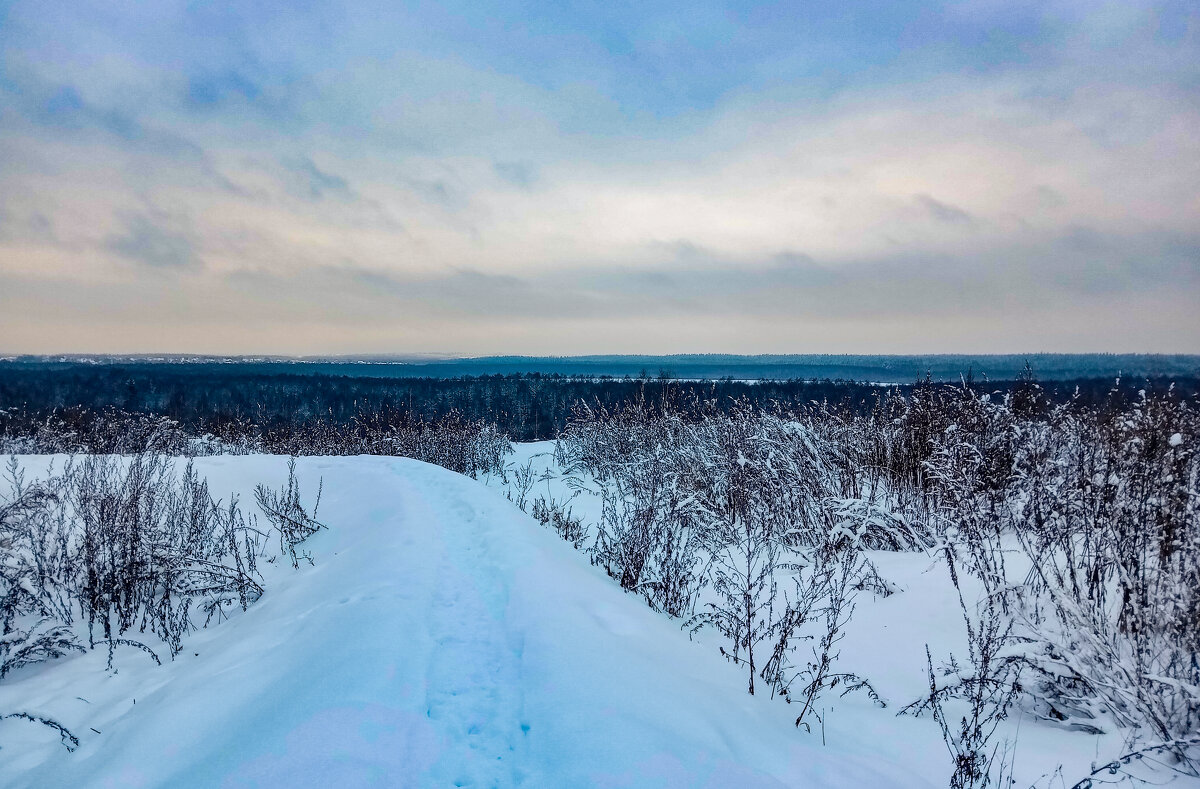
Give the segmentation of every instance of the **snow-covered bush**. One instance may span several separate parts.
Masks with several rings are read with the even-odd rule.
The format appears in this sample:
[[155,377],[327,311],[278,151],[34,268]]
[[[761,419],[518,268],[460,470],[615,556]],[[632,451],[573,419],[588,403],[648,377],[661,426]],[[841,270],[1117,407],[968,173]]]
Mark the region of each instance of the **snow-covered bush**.
[[154,635],[176,655],[187,632],[197,626],[192,613],[205,613],[204,624],[234,605],[244,609],[264,593],[255,567],[264,534],[242,516],[235,499],[224,505],[211,499],[207,486],[188,464],[181,475],[162,456],[138,455],[125,460],[92,455],[69,463],[57,474],[35,484],[27,484],[14,458],[9,467],[9,491],[0,509],[0,655],[4,673],[22,664],[55,657],[80,646],[74,626],[84,627],[87,646],[106,645],[111,657],[117,646],[132,646],[157,655],[132,636],[133,632]]
[[18,409],[0,410],[0,452],[23,454],[160,454],[180,456],[263,453],[298,456],[371,454],[410,457],[474,477],[490,473],[503,473],[505,457],[512,451],[510,441],[494,424],[465,417],[455,410],[432,419],[419,419],[399,411],[364,411],[347,423],[319,417],[293,423],[261,425],[244,418],[222,422],[203,434],[191,434],[171,418],[107,409],[98,413],[83,409],[58,409],[43,417],[35,417]]
[[279,533],[280,552],[289,557],[294,568],[298,567],[301,557],[312,564],[311,556],[305,553],[297,553],[297,546],[325,526],[316,519],[324,483],[319,485],[311,513],[301,504],[300,487],[295,472],[295,458],[290,458],[288,465],[288,477],[284,487],[277,491],[260,484],[255,488],[255,498],[260,509]]
[[[967,655],[961,665],[952,653],[938,676],[930,649],[926,644],[927,672],[929,687],[927,696],[903,708],[899,714],[930,714],[937,723],[954,765],[949,784],[952,789],[978,789],[1003,783],[1007,747],[996,741],[996,731],[1022,693],[1021,676],[1025,663],[1020,654],[1009,650],[1013,640],[1013,619],[1003,608],[1005,588],[997,585],[997,577],[985,574],[981,576],[982,593],[976,605],[968,605],[959,574],[961,544],[952,530],[941,548],[962,613],[966,631]],[[965,710],[956,724],[953,719],[951,698],[965,702]]]
[[[1089,731],[1120,729],[1133,741],[1184,742],[1200,728],[1200,455],[1200,418],[1195,403],[1170,391],[1125,401],[1120,387],[1099,407],[1078,400],[1052,406],[1029,371],[1008,393],[987,393],[969,380],[956,387],[921,383],[908,396],[885,392],[868,412],[851,413],[820,404],[790,412],[748,405],[640,401],[615,409],[581,408],[560,440],[557,460],[602,500],[602,516],[590,551],[593,561],[652,606],[724,636],[723,654],[747,671],[751,693],[759,681],[796,702],[833,684],[857,681],[830,669],[839,630],[853,611],[852,590],[894,591],[869,562],[853,563],[861,550],[942,552],[959,593],[969,651],[938,677],[930,655],[930,694],[905,708],[937,717],[954,760],[954,786],[983,786],[1005,769],[992,736],[1015,703],[1042,719]],[[1182,772],[1196,771],[1183,746],[1166,749]],[[812,645],[813,660],[797,661],[795,652],[803,642]],[[956,724],[948,711],[965,705],[967,714]],[[832,582],[838,570],[848,573],[845,584]]]
[[112,408],[96,411],[80,408],[58,409],[39,419],[16,408],[0,410],[0,451],[12,454],[66,454],[70,453],[123,454],[151,453],[181,455],[188,454],[191,438],[179,423],[167,417],[120,411]]
[[[1200,422],[1193,404],[1169,394],[1090,409],[1073,402],[1049,409],[1032,381],[1007,399],[994,401],[965,389],[942,399],[944,430],[932,439],[925,461],[926,517],[931,531],[943,534],[962,567],[982,586],[975,631],[992,622],[1005,656],[991,663],[1003,675],[1022,665],[1031,671],[1026,702],[1037,716],[1086,730],[1127,729],[1135,736],[1165,742],[1183,739],[1200,728],[1200,499],[1196,493],[1200,463],[1193,449]],[[1183,749],[1174,753],[1179,770],[1196,772]],[[963,608],[971,628],[973,612]]]
[[551,496],[540,496],[534,500],[529,513],[543,525],[552,527],[560,537],[577,549],[581,548],[586,541],[588,534],[587,528],[584,524],[581,517],[573,514],[572,509],[566,502],[556,500]]
[[1193,405],[1170,397],[1138,400],[1125,409],[1075,414],[1061,410],[1024,444],[1016,465],[1019,491],[1016,532],[1031,568],[1028,594],[1022,612],[1029,631],[1040,647],[1029,656],[1045,674],[1044,689],[1057,714],[1125,726],[1142,726],[1161,741],[1179,739],[1200,730],[1200,495],[1197,491],[1200,461],[1195,445],[1200,436],[1200,420]]
[[[902,519],[880,513],[871,502],[838,496],[850,492],[825,460],[831,449],[811,427],[786,414],[740,402],[725,410],[700,402],[672,408],[638,402],[618,410],[582,409],[560,442],[562,459],[570,469],[591,481],[602,502],[602,516],[591,551],[592,559],[629,590],[640,592],[651,606],[675,616],[691,615],[685,625],[694,633],[710,627],[725,639],[721,654],[745,670],[750,694],[764,681],[772,692],[787,696],[795,683],[806,714],[818,693],[841,682],[844,688],[869,687],[862,679],[832,671],[840,629],[852,609],[853,590],[861,585],[867,567],[858,553],[863,547],[913,548],[923,542],[917,530]],[[812,661],[793,666],[794,651],[809,639],[818,645]],[[781,572],[792,571],[791,588],[781,592]]]
[[[138,649],[159,665],[163,649],[175,658],[187,633],[226,617],[232,609],[246,610],[265,593],[257,561],[266,554],[270,533],[259,529],[255,518],[244,515],[235,496],[224,502],[214,500],[189,461],[181,470],[175,462],[160,455],[140,454],[127,458],[92,456],[70,459],[56,472],[53,467],[40,480],[28,482],[15,456],[8,464],[0,500],[0,680],[24,666],[103,646],[112,670],[118,648]],[[293,463],[282,491],[258,487],[258,501],[279,535],[283,553],[297,563],[296,545],[320,526],[300,503],[300,490]],[[57,730],[69,751],[79,744],[74,735],[55,720],[28,711],[0,711],[0,719],[21,719]]]
[[691,611],[699,584],[700,545],[703,538],[697,518],[699,504],[695,496],[696,470],[684,463],[684,421],[676,415],[657,413],[641,402],[617,411],[581,409],[573,430],[564,436],[561,445],[569,469],[586,472],[602,499],[602,514],[590,552],[594,563],[604,568],[625,589],[641,593],[652,607],[680,617]]

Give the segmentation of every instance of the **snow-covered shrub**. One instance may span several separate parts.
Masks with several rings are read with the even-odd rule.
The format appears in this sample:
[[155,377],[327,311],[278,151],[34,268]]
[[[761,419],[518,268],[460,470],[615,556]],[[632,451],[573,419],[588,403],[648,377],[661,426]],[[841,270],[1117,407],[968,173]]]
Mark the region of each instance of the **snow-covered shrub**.
[[51,454],[81,453],[104,454],[135,454],[144,452],[176,455],[187,454],[191,438],[179,423],[167,417],[137,413],[130,413],[110,408],[98,411],[81,408],[58,409],[40,418],[15,408],[0,411],[0,452],[26,454],[42,453]]
[[[760,406],[641,401],[616,409],[580,408],[558,446],[560,464],[576,471],[602,500],[603,514],[591,552],[594,561],[661,611],[700,611],[689,622],[712,627],[728,640],[723,652],[775,691],[798,700],[801,687],[821,688],[823,657],[837,655],[819,626],[838,605],[818,558],[866,550],[943,551],[959,590],[970,650],[943,678],[931,671],[931,696],[910,706],[938,715],[955,761],[955,785],[976,786],[997,778],[993,732],[1015,702],[1037,716],[1083,730],[1122,727],[1135,739],[1180,742],[1200,728],[1200,453],[1200,420],[1195,403],[1169,392],[1123,401],[1120,385],[1101,407],[1074,400],[1053,407],[1029,371],[1008,393],[987,393],[968,379],[956,387],[922,383],[909,394],[881,393],[873,410],[855,415],[822,405],[786,413]],[[851,576],[850,588],[893,589],[865,564]],[[815,660],[792,666],[796,645],[812,639]],[[969,710],[959,726],[946,717],[957,704]],[[1185,750],[1175,751],[1177,769],[1191,771]]]
[[712,550],[709,573],[716,598],[688,622],[693,632],[706,625],[712,626],[730,642],[732,648],[720,650],[730,661],[745,668],[748,676],[748,693],[755,694],[755,680],[766,662],[760,657],[756,665],[755,648],[770,640],[777,621],[775,609],[779,595],[775,572],[783,545],[779,535],[773,532],[771,520],[752,516],[744,488],[735,487],[728,490],[729,520],[719,524],[722,529]]
[[14,622],[0,638],[0,679],[4,678],[9,672],[23,666],[63,656],[72,651],[85,651],[69,627],[55,623],[49,618],[41,618],[24,627],[19,626]]
[[[899,714],[921,714],[928,711],[938,724],[953,763],[950,789],[978,789],[1003,783],[1005,749],[996,740],[996,731],[1022,693],[1021,674],[1025,664],[1019,653],[1011,652],[1013,619],[1002,607],[1004,589],[995,585],[997,578],[982,576],[983,593],[977,606],[968,605],[959,576],[961,546],[954,541],[957,536],[951,533],[942,550],[965,622],[967,648],[966,663],[960,664],[952,653],[939,678],[928,644],[926,650],[929,690],[926,697],[903,708]],[[967,709],[955,724],[952,700],[959,700]]]
[[[772,626],[773,651],[760,676],[770,685],[772,692],[801,705],[795,724],[811,730],[807,719],[811,714],[819,719],[816,703],[825,691],[837,691],[840,697],[856,691],[864,691],[879,707],[887,706],[868,680],[852,672],[834,670],[841,654],[838,646],[853,615],[856,593],[869,566],[857,546],[839,539],[802,553],[805,562],[784,565],[784,569],[792,572],[793,589],[791,594],[784,590],[784,608]],[[809,644],[808,657],[799,661],[794,658],[801,644]]]
[[[996,618],[1007,657],[993,665],[1006,671],[1019,664],[1031,670],[1027,701],[1035,715],[1089,731],[1119,727],[1160,742],[1179,740],[1200,728],[1200,499],[1196,493],[1200,462],[1192,448],[1200,431],[1195,405],[1172,395],[1138,398],[1128,404],[1115,399],[1100,409],[1069,403],[1050,409],[1030,380],[1006,399],[991,400],[964,389],[939,401],[941,434],[932,437],[924,463],[924,518],[931,532],[943,534],[959,565],[983,586],[978,608],[981,623]],[[1176,753],[1178,768],[1194,772],[1183,751]]]
[[[863,565],[857,558],[862,548],[913,549],[925,542],[919,530],[867,500],[838,498],[836,494],[853,493],[825,460],[831,449],[812,426],[785,414],[735,402],[728,410],[697,402],[678,409],[639,402],[618,410],[582,409],[559,444],[566,464],[592,481],[604,505],[591,556],[626,588],[640,592],[652,606],[677,616],[693,613],[685,625],[694,633],[709,626],[727,640],[721,654],[746,670],[748,691],[754,693],[760,681],[785,697],[799,675],[806,712],[819,691],[846,681],[846,687],[867,686],[858,678],[832,671],[839,631],[852,609],[853,589],[861,585]],[[791,661],[800,642],[813,637],[818,645],[814,659],[797,668]],[[794,590],[780,591],[781,571],[796,570]]]
[[62,743],[68,752],[72,752],[79,747],[80,741],[73,733],[60,723],[50,718],[22,711],[4,714],[0,714],[0,721],[8,719],[18,719],[45,726],[54,730],[59,734]]
[[508,493],[508,497],[521,511],[528,511],[530,493],[537,478],[533,469],[533,461],[531,460],[513,470],[513,485]]
[[490,473],[503,474],[506,456],[512,452],[510,441],[493,424],[467,418],[455,410],[435,419],[418,419],[399,411],[370,411],[356,416],[349,424],[319,418],[261,430],[250,428],[257,436],[255,446],[263,452],[296,456],[365,454],[408,457],[427,462],[473,477]]
[[580,549],[586,541],[588,534],[588,529],[584,524],[581,517],[574,515],[570,506],[565,502],[555,500],[552,496],[540,496],[533,501],[530,514],[543,525],[552,527],[561,538],[571,544],[575,549]]
[[573,429],[561,442],[570,470],[586,471],[602,498],[602,514],[590,552],[594,563],[602,567],[626,589],[641,593],[650,605],[673,616],[683,616],[691,610],[700,581],[698,570],[701,559],[698,552],[702,538],[696,516],[695,471],[685,463],[682,453],[684,421],[677,415],[657,413],[641,402],[617,411],[582,409]]
[[825,503],[829,508],[833,522],[830,539],[838,543],[853,544],[865,550],[913,551],[931,547],[933,541],[922,523],[913,523],[907,516],[888,507],[880,501],[860,498],[836,499],[832,498]]
[[235,500],[224,506],[213,500],[190,464],[180,476],[161,456],[138,455],[126,460],[93,456],[70,462],[58,473],[34,485],[26,485],[14,459],[9,468],[9,494],[0,507],[0,627],[0,639],[10,666],[55,657],[75,647],[74,624],[86,625],[87,646],[106,645],[111,655],[119,644],[151,651],[127,634],[133,631],[155,635],[176,655],[185,634],[196,626],[192,619],[193,607],[206,613],[205,622],[232,605],[245,608],[263,594],[254,563],[263,535],[243,518]]
[[1061,412],[1025,444],[1017,465],[1023,495],[1019,501],[1017,535],[1031,566],[1029,603],[1022,609],[1029,631],[1041,647],[1030,654],[1047,679],[1043,687],[1057,714],[1144,728],[1160,741],[1177,740],[1200,729],[1200,495],[1200,454],[1194,449],[1200,437],[1200,419],[1190,403],[1169,397],[1139,399],[1126,408],[1077,414]]
[[[36,482],[27,483],[15,456],[7,466],[6,490],[0,492],[0,679],[23,667],[87,649],[106,648],[110,670],[118,650],[137,649],[161,665],[158,642],[176,657],[188,632],[221,619],[233,608],[245,610],[264,594],[257,563],[267,545],[269,534],[258,529],[255,519],[244,515],[235,497],[224,503],[214,500],[190,462],[182,470],[163,456],[142,455],[125,458],[95,456],[73,459]],[[278,526],[286,554],[296,560],[295,544],[319,524],[303,509],[293,463],[282,491],[259,490],[271,521],[282,518]],[[27,711],[0,712],[0,719],[21,719],[57,730],[69,751],[80,744],[73,734],[55,720]]]
[[301,503],[299,483],[295,473],[295,458],[290,458],[288,465],[288,477],[283,489],[274,490],[260,484],[256,487],[255,498],[260,509],[279,533],[281,553],[289,557],[294,568],[298,566],[301,558],[312,563],[311,557],[305,553],[297,553],[297,545],[326,526],[316,520],[324,481],[319,485],[311,515]]
[[190,433],[168,417],[106,409],[100,412],[74,409],[58,409],[41,418],[17,409],[0,410],[0,451],[23,454],[160,454],[180,456],[262,453],[298,456],[371,454],[410,457],[474,477],[490,473],[503,473],[505,457],[512,452],[510,441],[493,423],[467,418],[455,410],[431,419],[416,418],[400,411],[365,411],[346,423],[318,417],[292,423],[262,425],[245,418],[227,420],[204,432]]

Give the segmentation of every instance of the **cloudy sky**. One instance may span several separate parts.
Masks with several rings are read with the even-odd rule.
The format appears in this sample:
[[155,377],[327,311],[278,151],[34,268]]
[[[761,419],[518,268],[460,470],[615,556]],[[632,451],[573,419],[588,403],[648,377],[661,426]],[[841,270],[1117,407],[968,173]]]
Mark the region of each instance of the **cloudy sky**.
[[532,2],[176,2],[0,0],[0,352],[404,353],[1200,351],[1200,3],[991,0],[948,3],[878,0],[760,3]]

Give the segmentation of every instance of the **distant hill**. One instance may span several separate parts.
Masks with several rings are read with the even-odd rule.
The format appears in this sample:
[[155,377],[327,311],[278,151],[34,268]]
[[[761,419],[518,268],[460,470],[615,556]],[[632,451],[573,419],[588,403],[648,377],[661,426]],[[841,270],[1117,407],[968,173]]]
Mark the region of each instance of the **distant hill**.
[[423,356],[308,357],[159,355],[111,355],[10,356],[0,360],[0,375],[8,364],[51,368],[88,364],[164,366],[210,371],[213,365],[236,365],[241,372],[413,378],[422,377],[446,378],[519,373],[532,373],[598,377],[665,376],[680,379],[839,379],[885,383],[910,383],[929,374],[934,380],[951,381],[971,373],[978,379],[1010,380],[1019,376],[1028,362],[1039,380],[1048,381],[1103,377],[1200,376],[1200,356],[1145,354],[1031,354],[995,355],[729,355],[725,354],[547,356],[501,356],[466,358],[436,358]]

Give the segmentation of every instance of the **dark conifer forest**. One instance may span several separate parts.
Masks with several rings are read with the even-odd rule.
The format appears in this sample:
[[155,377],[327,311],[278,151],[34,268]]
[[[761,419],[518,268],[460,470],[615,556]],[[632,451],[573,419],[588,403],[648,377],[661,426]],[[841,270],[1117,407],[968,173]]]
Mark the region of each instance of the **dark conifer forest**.
[[[79,447],[101,452],[119,448],[105,444],[103,424],[146,424],[146,419],[164,419],[189,435],[227,438],[261,435],[276,449],[290,451],[294,434],[336,427],[339,434],[377,431],[389,426],[406,427],[449,419],[490,425],[516,442],[555,438],[566,426],[578,405],[612,407],[637,401],[671,402],[680,407],[693,402],[712,403],[724,410],[741,401],[795,409],[818,405],[857,416],[872,412],[887,395],[905,397],[928,379],[886,385],[837,379],[694,380],[677,378],[667,369],[624,377],[521,373],[436,378],[295,372],[295,366],[215,363],[47,364],[13,361],[0,363],[0,435],[9,440],[47,430],[78,436]],[[1091,377],[1041,382],[1047,403],[1101,404],[1128,400],[1142,391],[1191,397],[1200,389],[1200,375]],[[1021,385],[1021,380],[986,381],[967,368],[958,375],[958,383],[980,393],[1004,395]],[[1038,371],[1030,366],[1024,380],[1038,380]],[[130,436],[131,429],[118,429],[113,435]]]

